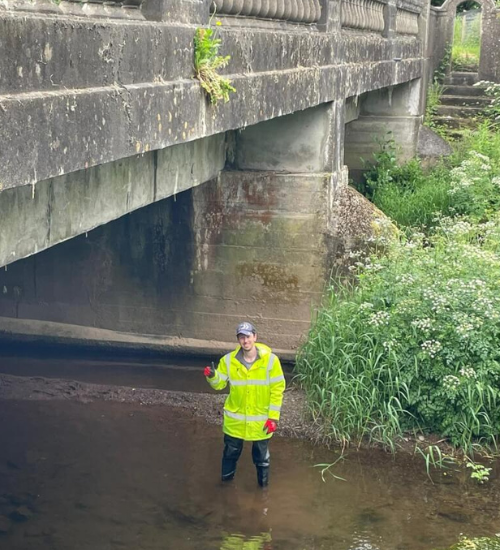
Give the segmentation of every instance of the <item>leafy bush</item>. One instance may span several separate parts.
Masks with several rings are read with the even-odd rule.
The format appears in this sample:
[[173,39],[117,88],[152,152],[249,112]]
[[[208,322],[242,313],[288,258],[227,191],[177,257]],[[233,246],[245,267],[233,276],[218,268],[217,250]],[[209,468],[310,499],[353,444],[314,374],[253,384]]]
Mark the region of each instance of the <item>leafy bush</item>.
[[432,225],[436,211],[448,213],[451,202],[449,191],[448,175],[449,169],[442,164],[426,175],[418,159],[413,159],[402,165],[398,164],[395,144],[393,139],[384,144],[379,152],[374,154],[374,159],[371,167],[365,174],[365,184],[361,191],[380,209],[400,226]]
[[380,209],[400,226],[421,227],[427,228],[433,226],[436,212],[446,215],[472,215],[478,218],[489,215],[498,208],[500,187],[498,183],[500,175],[500,133],[492,130],[487,124],[483,124],[476,132],[465,134],[463,142],[457,146],[455,154],[435,167],[432,171],[424,171],[418,159],[414,159],[403,165],[398,164],[394,140],[389,139],[374,156],[372,165],[365,174],[365,184],[359,188]]
[[464,142],[449,160],[426,174],[416,160],[400,167],[396,164],[393,143],[387,144],[376,157],[377,162],[367,176],[366,190],[376,204],[402,226],[419,226],[422,232],[406,227],[399,240],[381,243],[384,253],[366,258],[354,252],[355,283],[332,286],[297,360],[298,378],[306,389],[313,414],[325,421],[333,438],[343,442],[365,439],[382,443],[394,449],[407,431],[431,432],[446,437],[454,445],[471,454],[478,448],[496,448],[500,427],[500,215],[500,135],[484,124],[477,132],[466,135]]
[[485,114],[495,122],[500,122],[500,84],[489,81],[481,81],[477,83],[476,82],[475,86],[484,87],[485,94],[491,97],[491,101],[490,105],[485,108]]
[[326,420],[333,437],[340,441],[366,438],[393,447],[406,430],[416,430],[440,434],[467,452],[472,452],[475,443],[494,446],[500,430],[500,280],[500,219],[476,225],[462,219],[442,218],[429,238],[415,233],[410,240],[395,243],[384,256],[358,265],[356,286],[331,289],[325,306],[320,312],[297,362],[298,377],[307,391],[313,412]]

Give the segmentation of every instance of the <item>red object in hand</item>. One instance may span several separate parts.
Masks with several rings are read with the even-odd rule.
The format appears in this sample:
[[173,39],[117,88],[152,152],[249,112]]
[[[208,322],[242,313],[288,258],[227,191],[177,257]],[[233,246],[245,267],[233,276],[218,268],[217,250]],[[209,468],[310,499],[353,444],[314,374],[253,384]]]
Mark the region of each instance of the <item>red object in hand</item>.
[[265,422],[264,428],[263,428],[265,432],[266,430],[268,434],[273,433],[277,430],[277,422],[273,420],[269,419]]
[[204,373],[205,377],[211,378],[214,376],[215,372],[212,366],[206,366],[204,369]]

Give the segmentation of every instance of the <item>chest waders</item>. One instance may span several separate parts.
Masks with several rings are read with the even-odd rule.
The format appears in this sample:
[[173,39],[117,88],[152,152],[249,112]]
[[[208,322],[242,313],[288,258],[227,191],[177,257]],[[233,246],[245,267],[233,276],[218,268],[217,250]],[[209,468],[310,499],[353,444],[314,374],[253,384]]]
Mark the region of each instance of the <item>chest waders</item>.
[[223,389],[229,382],[230,392],[224,405],[224,448],[222,462],[222,481],[229,481],[233,479],[236,471],[237,462],[241,454],[245,441],[252,441],[252,458],[257,471],[257,479],[260,486],[265,487],[269,482],[270,455],[268,445],[272,434],[265,431],[264,425],[268,419],[278,421],[285,387],[285,380],[279,359],[264,344],[256,344],[260,356],[250,368],[245,367],[236,358],[239,348],[226,355],[221,359],[213,377],[208,379],[209,384],[216,390]]

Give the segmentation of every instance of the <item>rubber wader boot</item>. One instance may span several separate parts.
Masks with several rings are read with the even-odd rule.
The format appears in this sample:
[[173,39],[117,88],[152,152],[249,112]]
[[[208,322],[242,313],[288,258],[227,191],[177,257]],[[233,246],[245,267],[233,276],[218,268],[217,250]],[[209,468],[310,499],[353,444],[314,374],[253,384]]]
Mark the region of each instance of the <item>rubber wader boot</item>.
[[222,462],[222,473],[221,477],[222,481],[231,481],[234,477],[235,474],[237,461],[235,460],[223,459]]
[[269,466],[264,467],[262,466],[256,466],[258,483],[260,487],[267,487],[269,482]]

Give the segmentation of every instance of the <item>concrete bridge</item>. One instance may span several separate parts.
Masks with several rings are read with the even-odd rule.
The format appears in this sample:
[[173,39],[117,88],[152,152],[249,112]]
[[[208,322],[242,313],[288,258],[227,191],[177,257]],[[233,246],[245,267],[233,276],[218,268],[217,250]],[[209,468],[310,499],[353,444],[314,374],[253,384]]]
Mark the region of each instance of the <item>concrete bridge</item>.
[[390,130],[405,157],[415,154],[428,69],[429,6],[417,0],[215,0],[223,54],[232,55],[226,71],[237,90],[228,103],[211,106],[193,75],[193,37],[197,27],[208,25],[212,8],[209,0],[127,0],[120,2],[52,2],[48,0],[5,0],[0,5],[0,262],[0,315],[150,335],[167,335],[224,341],[231,340],[235,323],[242,318],[252,318],[268,342],[278,347],[292,349],[309,327],[312,308],[317,304],[330,275],[357,234],[371,223],[371,210],[347,184],[349,171],[355,175],[377,144]]

